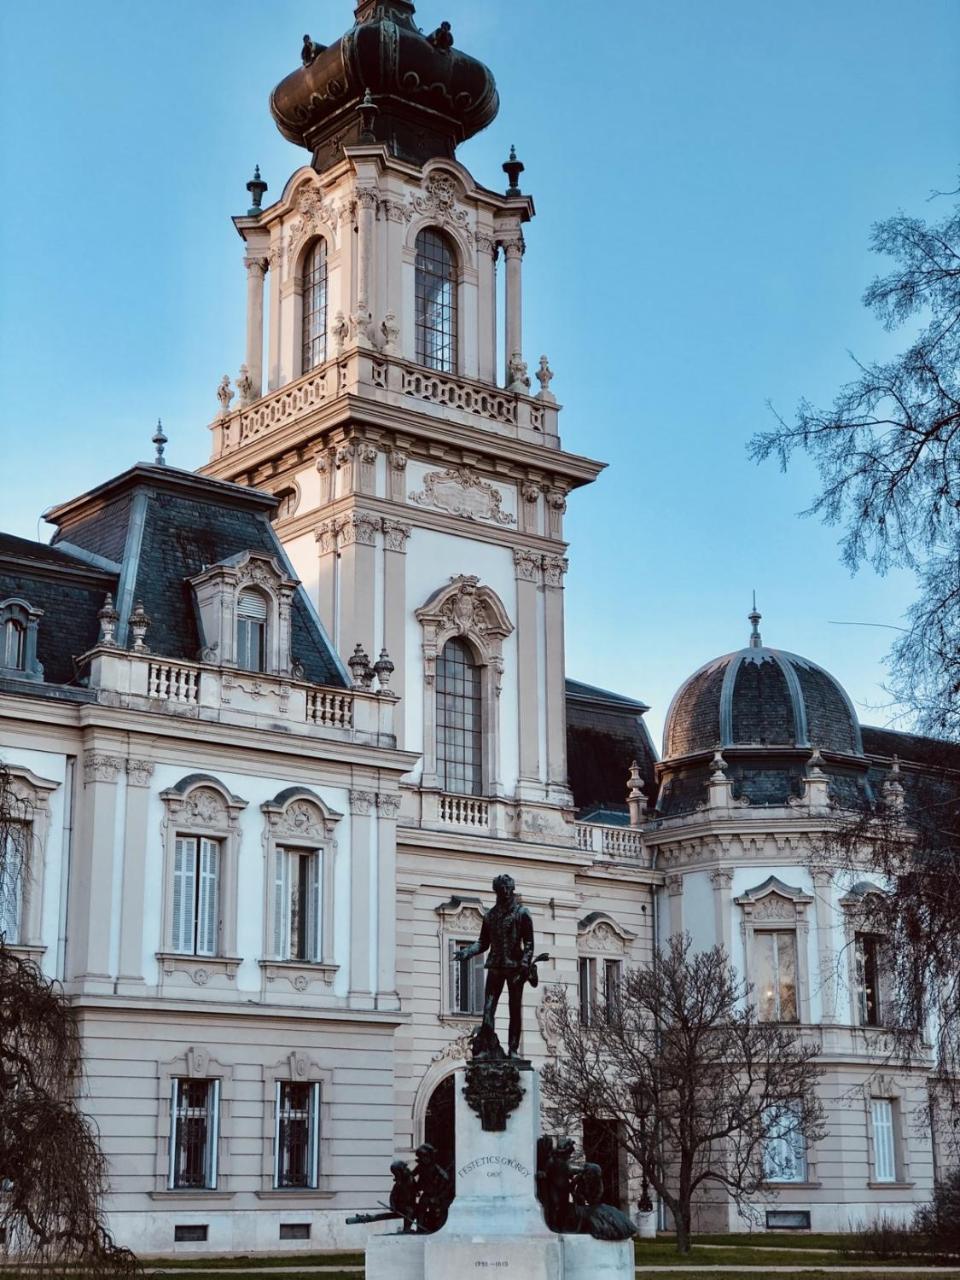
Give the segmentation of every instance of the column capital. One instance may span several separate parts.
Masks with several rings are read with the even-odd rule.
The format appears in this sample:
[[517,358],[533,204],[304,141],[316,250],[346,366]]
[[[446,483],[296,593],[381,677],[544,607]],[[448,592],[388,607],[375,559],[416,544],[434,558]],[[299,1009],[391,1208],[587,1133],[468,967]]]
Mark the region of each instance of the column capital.
[[539,553],[533,550],[525,548],[514,548],[513,555],[516,579],[536,583],[540,583],[544,557]]
[[406,544],[411,532],[412,525],[406,523],[389,519],[385,517],[382,522],[386,550],[402,553],[406,553]]
[[84,782],[88,784],[96,782],[116,783],[124,764],[123,758],[94,751],[86,751],[83,756]]
[[269,258],[260,256],[244,256],[244,265],[249,275],[254,275],[258,272],[262,281],[269,267]]
[[385,819],[395,819],[399,812],[401,805],[402,799],[399,794],[392,794],[378,793],[376,797],[376,803],[379,816]]
[[677,896],[682,894],[684,876],[679,873],[670,873],[665,876],[665,886],[670,896]]
[[543,560],[544,583],[546,587],[563,589],[563,578],[568,568],[568,561],[565,557],[557,555],[544,555]]
[[319,546],[320,554],[332,553],[335,549],[336,543],[336,525],[332,519],[328,519],[314,529],[314,536]]
[[515,235],[501,238],[499,243],[507,260],[518,259],[522,257],[525,251],[525,242],[521,232]]
[[718,892],[731,887],[733,879],[733,871],[728,868],[719,868],[710,873],[710,879],[713,886],[714,890]]
[[149,786],[153,775],[155,766],[153,761],[137,758],[127,758],[126,763],[126,770],[129,786],[145,787]]
[[350,809],[352,814],[359,815],[369,815],[374,807],[376,795],[373,791],[357,790],[351,790],[349,794]]
[[341,546],[348,546],[354,544],[374,546],[376,541],[376,534],[380,527],[381,519],[367,512],[354,511],[336,521],[336,530]]

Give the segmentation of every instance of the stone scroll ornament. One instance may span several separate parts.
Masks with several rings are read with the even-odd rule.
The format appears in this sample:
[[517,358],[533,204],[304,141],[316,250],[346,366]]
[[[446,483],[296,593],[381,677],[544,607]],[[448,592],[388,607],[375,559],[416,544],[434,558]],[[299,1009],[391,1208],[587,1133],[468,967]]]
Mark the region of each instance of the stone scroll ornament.
[[501,510],[502,496],[494,486],[486,482],[472,469],[464,466],[429,473],[424,477],[422,489],[409,494],[409,500],[417,505],[434,508],[471,521],[487,521],[500,525],[516,524],[514,516]]

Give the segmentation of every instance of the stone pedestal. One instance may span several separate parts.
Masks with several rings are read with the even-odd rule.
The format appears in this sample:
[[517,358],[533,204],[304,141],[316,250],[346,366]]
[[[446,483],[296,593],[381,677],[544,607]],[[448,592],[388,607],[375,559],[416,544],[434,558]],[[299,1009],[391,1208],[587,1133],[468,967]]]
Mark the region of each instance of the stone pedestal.
[[588,1235],[561,1235],[548,1230],[536,1192],[536,1156],[540,1112],[539,1083],[536,1071],[529,1069],[519,1071],[523,1095],[518,1105],[509,1113],[504,1130],[484,1129],[480,1117],[463,1097],[467,1073],[460,1069],[455,1075],[456,1195],[443,1228],[432,1235],[380,1235],[370,1238],[366,1253],[366,1280],[465,1280],[472,1276],[512,1280],[633,1280],[635,1267],[633,1241],[599,1241]]

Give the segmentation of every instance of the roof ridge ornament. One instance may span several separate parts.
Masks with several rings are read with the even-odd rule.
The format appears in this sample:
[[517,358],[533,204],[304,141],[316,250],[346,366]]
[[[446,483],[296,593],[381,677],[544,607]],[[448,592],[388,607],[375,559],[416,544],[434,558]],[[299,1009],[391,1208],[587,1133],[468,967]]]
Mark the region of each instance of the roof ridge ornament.
[[762,643],[761,634],[759,630],[759,623],[762,616],[757,609],[756,600],[756,594],[754,590],[752,601],[752,610],[748,615],[748,619],[752,625],[749,641],[750,648],[758,648],[762,647]]
[[156,430],[150,441],[154,444],[156,450],[155,461],[155,465],[160,466],[166,466],[166,461],[164,455],[164,447],[168,441],[168,437],[165,434],[162,427],[161,419],[158,417]]

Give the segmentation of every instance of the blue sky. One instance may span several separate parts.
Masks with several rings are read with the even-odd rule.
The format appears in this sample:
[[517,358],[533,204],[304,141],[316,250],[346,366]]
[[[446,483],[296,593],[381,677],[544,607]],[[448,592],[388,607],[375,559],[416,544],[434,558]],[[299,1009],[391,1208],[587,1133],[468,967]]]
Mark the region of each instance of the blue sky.
[[[849,351],[867,359],[899,348],[859,304],[863,288],[882,264],[867,251],[870,223],[899,209],[935,215],[929,192],[955,186],[960,98],[960,7],[952,0],[813,0],[790,6],[765,0],[614,0],[596,7],[565,0],[422,0],[416,16],[425,30],[450,19],[457,44],[494,68],[503,105],[497,122],[458,153],[480,182],[498,187],[508,146],[515,141],[539,213],[526,238],[524,331],[527,359],[550,355],[566,447],[610,463],[597,483],[570,500],[567,646],[569,674],[646,699],[657,735],[673,689],[699,664],[746,641],[750,592],[756,587],[766,641],[819,660],[842,680],[866,720],[885,724],[882,658],[912,592],[908,575],[850,575],[837,563],[837,532],[796,517],[816,488],[808,463],[782,474],[747,461],[745,440],[771,423],[768,400],[788,416],[801,396],[826,403],[852,370]],[[172,463],[193,468],[205,461],[218,379],[243,359],[244,293],[241,245],[228,218],[246,208],[245,182],[258,162],[275,198],[304,154],[280,138],[267,111],[268,90],[297,64],[303,31],[326,44],[349,26],[350,0],[169,0],[161,5],[55,1],[0,6],[3,184],[0,223],[5,268],[0,313],[4,486],[0,526],[36,538],[40,511],[148,455],[154,421],[163,416]]]

